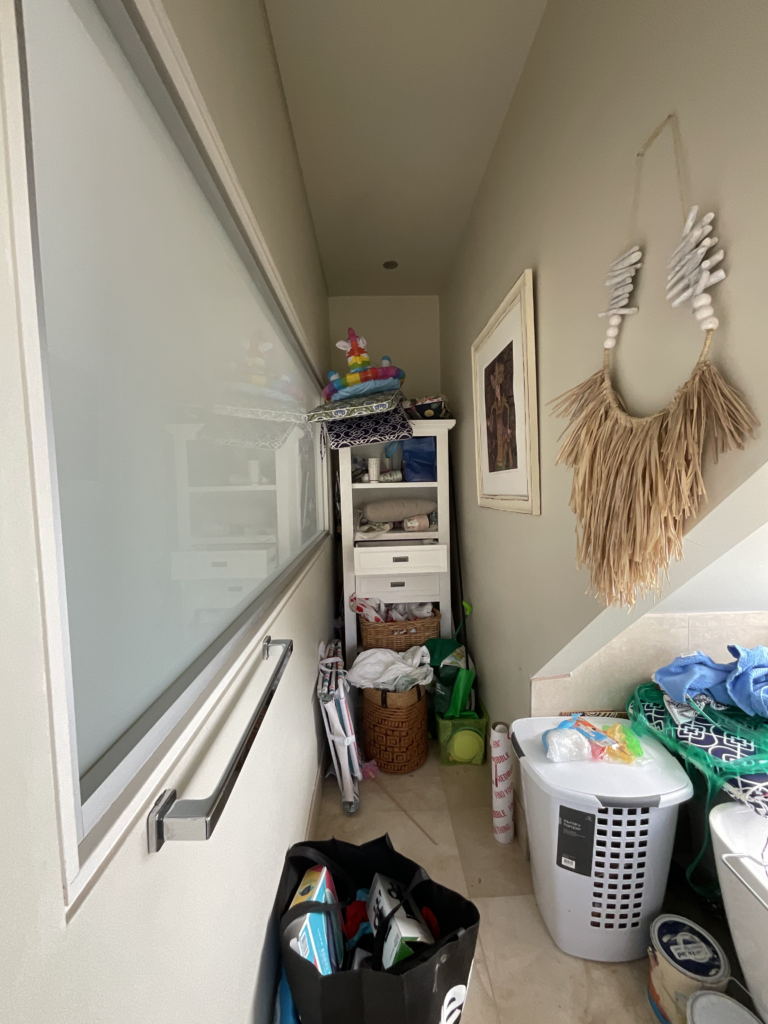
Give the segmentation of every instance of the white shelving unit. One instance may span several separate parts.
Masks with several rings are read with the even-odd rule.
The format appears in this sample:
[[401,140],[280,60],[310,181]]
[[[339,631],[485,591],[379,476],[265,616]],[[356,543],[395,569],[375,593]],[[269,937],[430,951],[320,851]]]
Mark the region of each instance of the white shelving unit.
[[[450,526],[448,432],[455,424],[454,420],[417,420],[412,422],[414,437],[436,437],[437,480],[433,482],[353,483],[351,477],[351,448],[339,449],[339,458],[346,657],[348,667],[358,653],[357,617],[348,604],[354,591],[360,596],[376,597],[389,602],[431,601],[440,605],[442,637],[452,636],[450,565]],[[438,529],[424,533],[393,531],[375,539],[354,541],[353,508],[372,500],[399,496],[431,498],[437,502]],[[358,446],[353,450],[364,457],[381,457],[384,444]]]
[[[268,477],[274,477],[275,483],[192,483],[196,479],[215,479],[222,474],[218,464],[227,456],[222,453],[193,469],[191,462],[192,450],[197,442],[202,423],[168,424],[166,428],[173,438],[176,487],[177,550],[171,553],[171,577],[180,582],[185,612],[192,620],[198,614],[231,608],[244,601],[279,564],[287,560],[300,544],[300,463],[298,447],[299,432],[295,430],[277,452],[265,452],[262,456]],[[261,451],[238,450],[239,472],[247,471],[247,457],[258,459]],[[201,525],[206,518],[221,522],[226,531],[210,535]],[[247,530],[236,524],[250,523]]]

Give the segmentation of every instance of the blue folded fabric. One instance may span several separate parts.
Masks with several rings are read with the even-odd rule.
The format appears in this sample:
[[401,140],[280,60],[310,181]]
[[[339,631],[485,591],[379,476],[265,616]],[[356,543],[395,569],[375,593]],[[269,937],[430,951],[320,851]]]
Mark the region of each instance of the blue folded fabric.
[[718,702],[736,706],[750,716],[757,715],[768,718],[768,648],[760,646],[748,650],[735,644],[728,646],[728,651],[737,660],[726,664],[717,663],[701,652],[677,658],[668,665],[655,671],[654,680],[676,701],[684,703],[688,694],[692,697],[699,693],[706,693]]

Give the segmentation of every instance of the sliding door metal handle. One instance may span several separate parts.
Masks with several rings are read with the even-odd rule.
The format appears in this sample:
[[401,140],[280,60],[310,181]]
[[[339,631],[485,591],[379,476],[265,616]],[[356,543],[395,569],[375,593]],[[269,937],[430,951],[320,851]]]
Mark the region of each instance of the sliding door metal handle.
[[282,650],[273,670],[270,680],[236,749],[211,795],[202,799],[177,800],[175,790],[164,790],[148,815],[147,824],[149,852],[158,852],[168,840],[206,840],[210,838],[223,811],[259,730],[293,650],[293,640],[274,640],[270,637],[265,637],[262,647],[263,660],[268,660],[270,648],[280,646]]

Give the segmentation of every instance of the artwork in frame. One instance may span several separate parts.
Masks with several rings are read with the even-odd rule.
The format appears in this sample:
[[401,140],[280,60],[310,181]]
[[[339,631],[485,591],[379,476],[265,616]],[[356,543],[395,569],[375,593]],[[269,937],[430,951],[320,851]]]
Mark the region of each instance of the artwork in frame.
[[509,292],[472,346],[472,361],[478,505],[536,515],[540,512],[538,420],[532,271],[527,268]]

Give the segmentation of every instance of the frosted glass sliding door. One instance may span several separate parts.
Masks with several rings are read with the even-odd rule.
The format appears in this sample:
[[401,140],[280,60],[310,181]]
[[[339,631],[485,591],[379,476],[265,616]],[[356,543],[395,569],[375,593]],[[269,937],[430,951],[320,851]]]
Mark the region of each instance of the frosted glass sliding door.
[[42,303],[52,431],[54,440],[79,767],[83,776],[325,527],[318,439],[305,423],[303,413],[320,401],[319,386],[300,359],[286,325],[254,267],[248,266],[91,0],[27,0],[23,4]]

